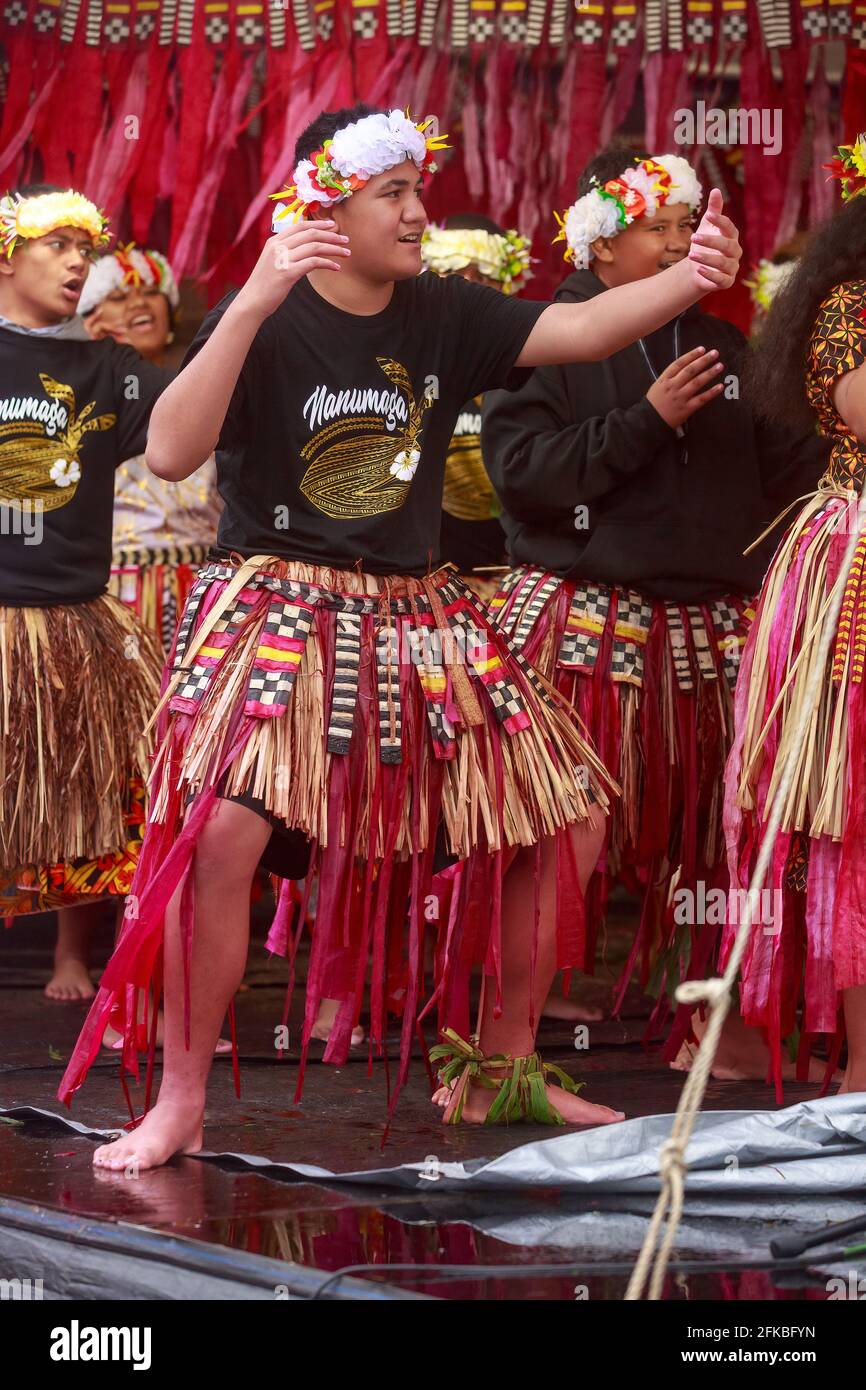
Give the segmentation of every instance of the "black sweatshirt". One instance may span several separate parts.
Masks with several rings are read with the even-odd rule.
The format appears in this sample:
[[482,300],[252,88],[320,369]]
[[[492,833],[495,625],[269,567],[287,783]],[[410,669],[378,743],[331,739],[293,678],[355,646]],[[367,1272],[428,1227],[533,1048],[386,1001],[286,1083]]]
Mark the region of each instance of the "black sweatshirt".
[[[794,436],[756,420],[737,390],[747,340],[735,326],[693,307],[642,341],[657,376],[678,356],[698,346],[719,349],[725,391],[690,418],[680,438],[645,398],[654,377],[639,342],[602,361],[536,369],[526,385],[514,392],[490,391],[484,398],[482,439],[485,464],[504,508],[502,519],[512,563],[540,566],[558,575],[635,589],[651,597],[698,603],[731,593],[751,595],[758,590],[780,530],[745,558],[742,552],[790,501],[816,488],[828,458],[828,444],[815,433]],[[555,295],[556,301],[577,302],[605,292],[605,284],[588,269],[571,273]]]

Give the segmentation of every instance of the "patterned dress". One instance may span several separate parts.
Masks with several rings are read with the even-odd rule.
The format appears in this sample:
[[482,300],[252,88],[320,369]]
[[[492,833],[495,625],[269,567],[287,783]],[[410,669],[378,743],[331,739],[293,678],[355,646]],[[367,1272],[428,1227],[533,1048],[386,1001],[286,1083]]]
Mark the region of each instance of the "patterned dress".
[[[840,417],[832,398],[840,377],[866,363],[866,280],[836,286],[820,308],[806,360],[806,395],[832,448],[827,472],[783,539],[769,569],[744,655],[736,702],[736,736],[726,775],[725,820],[732,888],[742,895],[748,887],[785,756],[794,745],[797,760],[793,785],[786,799],[770,875],[742,965],[741,1009],[747,1023],[765,1028],[778,1060],[781,1039],[800,1026],[804,1064],[811,1036],[825,1032],[841,1043],[838,992],[866,982],[866,705],[863,697],[866,648],[866,536],[861,537],[847,578],[836,636],[820,678],[819,699],[805,738],[800,737],[804,695],[819,656],[822,619],[849,541],[866,472],[866,448]],[[723,951],[725,959],[736,935],[736,915],[729,912]]]
[[145,625],[155,632],[166,652],[170,647],[174,630],[197,570],[202,566],[215,539],[221,506],[216,485],[216,469],[213,457],[188,478],[178,482],[166,482],[151,473],[141,455],[122,463],[116,474],[113,538],[113,557],[110,592],[132,608]]

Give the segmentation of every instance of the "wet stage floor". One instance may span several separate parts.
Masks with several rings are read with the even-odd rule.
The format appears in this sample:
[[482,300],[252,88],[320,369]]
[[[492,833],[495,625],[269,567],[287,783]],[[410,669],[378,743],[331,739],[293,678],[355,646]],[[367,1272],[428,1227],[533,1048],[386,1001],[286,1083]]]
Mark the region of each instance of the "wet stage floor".
[[[236,1280],[231,1296],[214,1285],[198,1297],[273,1297],[281,1268],[328,1272],[359,1265],[379,1266],[390,1287],[446,1298],[539,1299],[621,1298],[646,1223],[643,1209],[622,1199],[567,1199],[555,1191],[497,1195],[412,1192],[308,1183],[187,1157],[134,1178],[92,1170],[93,1139],[47,1122],[0,1122],[0,1202],[24,1242],[33,1211],[66,1240],[64,1221],[75,1220],[80,1243],[95,1235],[107,1250],[115,1236],[146,1230],[152,1267],[159,1238],[178,1241],[195,1266],[202,1245],[223,1255],[225,1277]],[[241,1096],[235,1096],[230,1058],[215,1059],[206,1115],[206,1146],[210,1151],[247,1153],[349,1173],[435,1158],[443,1162],[495,1156],[551,1133],[530,1124],[507,1128],[440,1125],[420,1055],[399,1103],[384,1151],[385,1093],[381,1061],[369,1076],[366,1048],[340,1069],[321,1065],[322,1045],[311,1054],[302,1103],[295,1104],[296,1053],[277,1059],[273,1033],[283,1011],[285,964],[266,958],[257,939],[236,1008],[241,1067]],[[33,1106],[63,1115],[55,1091],[88,1006],[47,1001],[42,994],[54,934],[48,921],[31,919],[0,935],[0,1107]],[[589,1050],[575,1051],[572,1025],[544,1021],[539,1041],[543,1055],[586,1081],[586,1098],[623,1109],[629,1117],[673,1111],[683,1082],[640,1044],[648,1006],[637,994],[630,996],[623,1020],[589,1024]],[[743,1259],[741,1242],[726,1244],[724,1221],[716,1243],[679,1241],[680,1270],[670,1275],[668,1298],[824,1298],[807,1274],[774,1284],[763,1263],[768,1234],[757,1232],[754,1259]],[[187,1297],[146,1273],[136,1287],[132,1258],[106,1272],[65,1275],[53,1246],[58,1297]],[[116,1058],[104,1049],[73,1105],[71,1117],[93,1128],[117,1127],[126,1120]],[[710,1083],[705,1109],[770,1109],[774,1096],[762,1083]],[[439,1266],[502,1266],[501,1273],[439,1281]],[[787,1104],[816,1096],[816,1086],[787,1086]],[[583,1002],[605,1004],[608,987],[590,982]],[[300,1036],[300,994],[289,1021],[290,1042]],[[405,1265],[437,1266],[424,1273],[395,1270]],[[116,1293],[129,1274],[132,1292]]]

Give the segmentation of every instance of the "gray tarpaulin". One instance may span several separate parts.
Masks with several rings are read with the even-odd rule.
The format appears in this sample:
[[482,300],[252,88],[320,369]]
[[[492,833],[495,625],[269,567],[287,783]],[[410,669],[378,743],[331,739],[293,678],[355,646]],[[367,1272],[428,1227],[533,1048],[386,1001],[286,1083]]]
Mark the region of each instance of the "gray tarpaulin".
[[[699,1114],[688,1152],[688,1197],[774,1197],[783,1201],[796,1195],[819,1194],[824,1198],[866,1190],[866,1094],[858,1093],[806,1102],[775,1111],[710,1111]],[[275,1169],[317,1182],[332,1181],[379,1187],[390,1186],[422,1192],[527,1192],[533,1188],[556,1188],[576,1195],[657,1193],[659,1149],[672,1131],[672,1115],[646,1117],[584,1131],[570,1131],[522,1145],[495,1159],[440,1163],[434,1152],[426,1162],[340,1174],[312,1165],[282,1163],[252,1154],[201,1153],[203,1159],[232,1159],[264,1173]],[[11,1118],[50,1117],[80,1133],[102,1135],[110,1132],[91,1129],[56,1113],[19,1106],[0,1113]]]

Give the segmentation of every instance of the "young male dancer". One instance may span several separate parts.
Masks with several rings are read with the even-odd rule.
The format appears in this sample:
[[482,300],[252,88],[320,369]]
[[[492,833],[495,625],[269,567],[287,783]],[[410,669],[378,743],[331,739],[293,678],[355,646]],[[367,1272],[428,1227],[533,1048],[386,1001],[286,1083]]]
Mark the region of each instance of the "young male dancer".
[[244,968],[250,879],[276,826],[308,838],[319,875],[317,918],[307,983],[304,1051],[321,998],[341,999],[325,1059],[344,1061],[369,968],[373,1041],[383,1046],[387,1012],[403,1014],[398,1088],[405,1078],[421,1005],[425,894],[440,826],[450,850],[468,861],[463,890],[438,945],[436,999],[440,1023],[468,1032],[468,975],[476,962],[488,970],[478,1040],[453,1042],[465,1063],[451,1115],[608,1123],[621,1115],[546,1084],[534,1027],[555,970],[577,957],[573,904],[598,857],[607,786],[603,769],[566,712],[491,627],[453,571],[428,572],[437,541],[445,457],[460,406],[478,392],[510,383],[514,367],[609,354],[734,277],[741,248],[716,192],[688,257],[670,275],[612,292],[606,307],[532,304],[453,277],[420,276],[424,179],[439,143],[403,115],[360,108],[323,114],[299,139],[292,211],[303,215],[269,241],[245,286],[211,313],[151,427],[147,462],[163,478],[189,477],[216,446],[222,496],[221,548],[245,559],[218,561],[199,576],[179,629],[173,678],[166,694],[145,849],[135,884],[137,916],[128,920],[60,1089],[67,1101],[83,1080],[110,1015],[125,1029],[124,1063],[134,1065],[137,1040],[127,1012],[127,985],[142,988],[163,955],[166,987],[165,1069],[157,1103],[134,1133],[96,1151],[97,1165],[154,1164],[201,1146],[205,1088],[218,1028]]
[[58,907],[59,927],[53,974],[45,993],[58,1000],[92,996],[87,950],[95,902],[102,898],[122,899],[129,891],[143,824],[148,744],[142,732],[159,689],[160,657],[156,643],[128,609],[106,593],[111,561],[112,510],[115,468],[144,447],[148,415],[169,377],[126,346],[90,341],[75,313],[95,251],[106,239],[105,221],[98,209],[79,193],[35,184],[0,198],[0,363],[3,367],[0,394],[0,687],[0,915],[7,918]]
[[[746,340],[732,325],[691,306],[603,362],[542,367],[519,391],[490,395],[484,403],[484,459],[502,503],[513,569],[491,605],[496,624],[577,710],[622,790],[608,822],[606,871],[590,887],[586,970],[593,970],[595,941],[610,884],[620,878],[641,895],[643,910],[621,989],[639,962],[641,983],[660,995],[656,1021],[663,1023],[676,985],[686,973],[705,974],[719,935],[717,906],[707,913],[700,905],[724,900],[727,880],[722,829],[722,778],[732,736],[734,683],[756,592],[768,557],[767,547],[743,554],[783,505],[817,483],[827,450],[812,432],[796,436],[758,421],[738,391]],[[578,199],[561,221],[566,257],[575,267],[557,292],[556,303],[604,308],[617,286],[665,280],[688,256],[694,218],[704,196],[693,170],[679,155],[636,156],[616,146],[593,159],[581,178]],[[732,1026],[717,1060],[719,1071],[756,1065],[763,1076],[768,1058],[741,1055],[746,1039],[734,1043]],[[688,1030],[688,1013],[681,1012],[679,1034]]]

